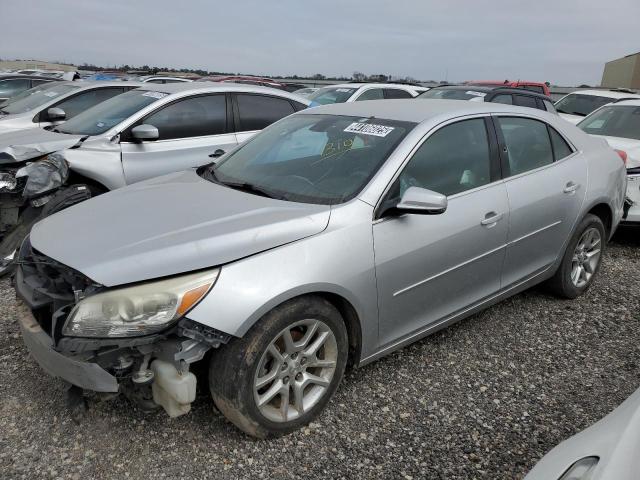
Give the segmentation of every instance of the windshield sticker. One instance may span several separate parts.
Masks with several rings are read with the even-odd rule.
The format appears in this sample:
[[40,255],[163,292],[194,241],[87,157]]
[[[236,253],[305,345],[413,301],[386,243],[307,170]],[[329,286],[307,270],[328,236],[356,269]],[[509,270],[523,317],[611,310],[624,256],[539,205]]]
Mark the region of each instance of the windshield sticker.
[[348,93],[352,91],[351,89],[345,88],[339,88],[335,90],[338,92],[344,93]]
[[56,92],[47,92],[42,95],[44,95],[48,97],[54,97],[58,95],[58,93]]
[[370,135],[380,137],[385,137],[395,129],[394,127],[391,127],[373,124],[368,124],[364,123],[354,122],[344,129],[344,132],[354,133],[358,133],[366,135]]
[[153,98],[160,99],[168,95],[167,93],[158,92],[152,91],[148,91],[144,93],[142,93],[142,96],[152,97]]
[[465,93],[469,95],[473,95],[479,97],[485,97],[486,95],[486,93],[474,91],[466,91]]

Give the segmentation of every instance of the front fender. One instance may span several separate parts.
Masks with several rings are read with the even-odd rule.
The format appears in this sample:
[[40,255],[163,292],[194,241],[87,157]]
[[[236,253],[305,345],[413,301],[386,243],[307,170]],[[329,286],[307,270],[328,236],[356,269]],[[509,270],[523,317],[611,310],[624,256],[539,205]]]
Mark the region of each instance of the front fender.
[[[373,208],[357,200],[358,205],[346,207],[347,212],[332,213],[329,227],[322,233],[223,266],[216,284],[208,295],[186,316],[190,319],[238,337],[242,336],[266,313],[281,303],[301,295],[317,293],[331,293],[342,297],[352,305],[358,316],[362,332],[362,355],[367,356],[375,349],[378,339],[377,331],[378,317],[371,220]],[[353,221],[356,216],[362,221]]]

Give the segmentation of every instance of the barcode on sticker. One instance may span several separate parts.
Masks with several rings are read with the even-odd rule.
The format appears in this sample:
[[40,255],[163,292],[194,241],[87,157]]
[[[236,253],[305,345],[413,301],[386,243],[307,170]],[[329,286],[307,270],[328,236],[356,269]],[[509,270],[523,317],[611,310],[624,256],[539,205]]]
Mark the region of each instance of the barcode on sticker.
[[357,133],[381,137],[385,137],[394,130],[394,127],[390,127],[381,125],[354,122],[344,129],[344,132]]

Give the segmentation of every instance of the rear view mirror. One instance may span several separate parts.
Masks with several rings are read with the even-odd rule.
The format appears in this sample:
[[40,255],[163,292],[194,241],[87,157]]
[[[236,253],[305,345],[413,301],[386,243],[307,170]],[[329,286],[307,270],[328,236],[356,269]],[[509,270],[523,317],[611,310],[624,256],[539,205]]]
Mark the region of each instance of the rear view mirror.
[[448,204],[447,198],[445,195],[423,188],[412,186],[405,191],[399,203],[397,204],[396,209],[402,213],[425,214],[440,214],[446,211]]
[[51,121],[56,121],[63,120],[66,118],[66,114],[64,110],[60,108],[56,107],[55,107],[47,109],[47,113],[48,119]]
[[131,130],[132,137],[137,140],[144,141],[151,141],[159,139],[159,133],[158,129],[154,126],[149,124],[142,124],[135,127]]

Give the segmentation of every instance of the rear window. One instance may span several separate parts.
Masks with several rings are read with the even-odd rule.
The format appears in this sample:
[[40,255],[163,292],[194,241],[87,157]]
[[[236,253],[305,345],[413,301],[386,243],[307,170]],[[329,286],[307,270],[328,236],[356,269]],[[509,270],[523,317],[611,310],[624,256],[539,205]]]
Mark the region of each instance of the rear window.
[[339,87],[324,87],[312,94],[309,98],[311,101],[311,106],[324,105],[338,103],[344,103],[356,92],[357,88]]
[[575,94],[570,94],[558,101],[555,105],[556,110],[560,113],[582,116],[586,116],[595,110],[616,100],[608,97],[587,94],[573,93]]
[[640,106],[624,105],[615,105],[604,107],[576,125],[588,134],[617,137],[638,140],[640,140]]

